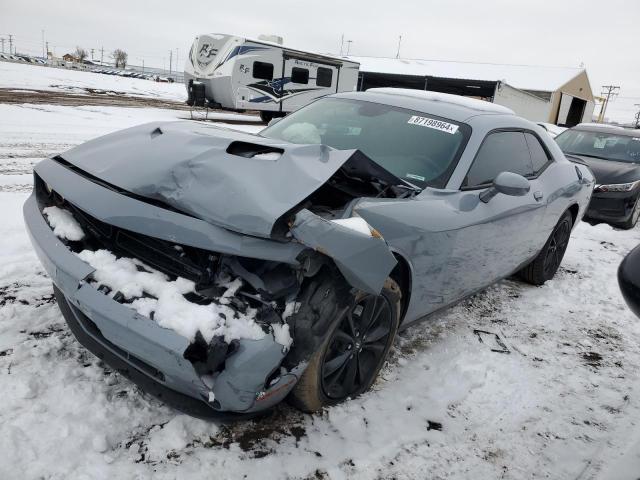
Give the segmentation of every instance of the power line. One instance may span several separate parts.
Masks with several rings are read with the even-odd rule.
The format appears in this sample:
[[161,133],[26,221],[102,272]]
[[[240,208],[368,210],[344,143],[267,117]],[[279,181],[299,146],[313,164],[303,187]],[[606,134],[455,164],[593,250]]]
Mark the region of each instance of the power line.
[[616,96],[620,90],[619,86],[610,85],[602,86],[602,90],[601,95],[605,97],[598,119],[598,123],[603,123],[605,116],[606,110],[610,100]]

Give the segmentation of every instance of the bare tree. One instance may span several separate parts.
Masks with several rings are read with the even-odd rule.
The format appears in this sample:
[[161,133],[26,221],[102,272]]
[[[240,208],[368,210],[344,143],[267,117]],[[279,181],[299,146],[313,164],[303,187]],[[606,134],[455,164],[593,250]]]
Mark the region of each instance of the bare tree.
[[126,68],[127,61],[128,59],[128,55],[124,50],[120,49],[117,49],[113,51],[112,55],[111,55],[115,62],[115,67],[118,68]]
[[82,63],[88,56],[88,52],[83,48],[77,45],[74,55],[76,58],[78,62]]

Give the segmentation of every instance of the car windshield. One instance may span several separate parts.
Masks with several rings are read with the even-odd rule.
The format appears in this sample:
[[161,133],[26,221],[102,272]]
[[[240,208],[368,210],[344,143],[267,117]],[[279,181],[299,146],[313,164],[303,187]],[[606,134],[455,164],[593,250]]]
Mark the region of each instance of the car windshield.
[[640,131],[637,136],[622,135],[618,135],[614,132],[610,132],[575,130],[569,130],[554,138],[565,154],[571,154],[580,155],[616,161],[634,163],[640,163]]
[[298,144],[324,144],[340,150],[358,149],[378,164],[401,179],[422,188],[429,186],[440,188],[444,187],[463,149],[470,131],[470,126],[429,114],[377,103],[335,98],[325,98],[308,105],[262,131],[259,135]]

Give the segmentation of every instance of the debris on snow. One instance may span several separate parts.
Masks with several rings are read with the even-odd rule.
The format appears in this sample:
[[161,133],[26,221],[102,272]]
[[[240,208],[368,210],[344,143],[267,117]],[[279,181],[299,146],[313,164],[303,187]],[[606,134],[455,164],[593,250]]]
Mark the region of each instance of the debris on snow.
[[474,329],[472,333],[476,334],[480,342],[480,343],[487,344],[492,352],[499,353],[511,353],[510,351],[498,334],[484,330]]
[[43,208],[43,213],[46,217],[49,224],[52,228],[55,235],[62,239],[73,241],[78,241],[84,239],[84,233],[80,225],[69,211],[55,206]]

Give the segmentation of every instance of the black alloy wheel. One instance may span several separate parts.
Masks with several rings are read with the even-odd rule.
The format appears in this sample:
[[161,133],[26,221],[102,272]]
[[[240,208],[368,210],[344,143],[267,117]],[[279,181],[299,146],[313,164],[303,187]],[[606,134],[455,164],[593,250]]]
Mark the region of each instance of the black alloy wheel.
[[341,323],[334,331],[323,358],[321,372],[323,393],[332,400],[340,400],[359,393],[372,383],[385,357],[390,335],[393,335],[395,328],[393,317],[394,313],[388,299],[383,296],[367,295],[357,301],[345,315]]
[[550,238],[544,261],[544,266],[543,270],[545,278],[552,278],[559,267],[565,252],[567,248],[571,232],[571,226],[569,222],[565,220],[560,222],[556,227]]
[[573,218],[570,211],[566,211],[561,217],[551,233],[546,243],[536,257],[528,264],[518,272],[518,275],[527,282],[534,285],[542,285],[548,280],[552,279],[557,271],[561,263],[567,248],[570,238],[573,222]]

